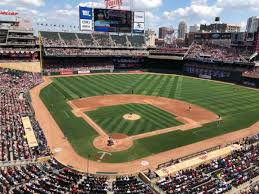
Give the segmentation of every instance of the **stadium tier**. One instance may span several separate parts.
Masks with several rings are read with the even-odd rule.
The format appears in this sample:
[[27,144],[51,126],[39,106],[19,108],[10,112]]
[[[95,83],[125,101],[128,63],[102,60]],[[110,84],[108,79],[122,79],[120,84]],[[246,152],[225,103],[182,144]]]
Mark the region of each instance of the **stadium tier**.
[[38,60],[38,52],[39,50],[36,45],[36,41],[33,30],[31,28],[27,29],[21,28],[19,26],[19,22],[15,20],[14,21],[10,21],[0,20],[0,59],[1,61],[8,60],[22,60],[31,61]]
[[82,46],[86,48],[88,47],[109,48],[134,48],[143,49],[146,47],[145,44],[145,38],[144,36],[126,35],[113,35],[98,33],[88,34],[76,33],[54,32],[40,32],[42,39],[44,48],[45,47],[62,47],[60,46],[69,47],[78,47]]
[[222,47],[210,44],[201,44],[193,43],[186,55],[185,59],[198,59],[206,61],[213,61],[230,62],[249,62],[240,54],[239,54],[238,50],[232,48]]

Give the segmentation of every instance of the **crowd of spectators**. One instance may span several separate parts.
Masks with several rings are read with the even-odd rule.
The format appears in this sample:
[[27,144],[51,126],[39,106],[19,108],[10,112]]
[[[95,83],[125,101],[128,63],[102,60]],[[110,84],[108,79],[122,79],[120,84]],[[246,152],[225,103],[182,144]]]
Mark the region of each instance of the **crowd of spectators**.
[[0,168],[0,193],[24,194],[43,193],[50,194],[54,193],[61,194],[67,193],[68,194],[72,193],[75,194],[84,194],[93,193],[104,194],[112,191],[116,194],[124,194],[128,193],[133,194],[153,194],[153,192],[149,186],[136,176],[129,176],[117,177],[113,182],[113,178],[105,176],[99,176],[86,173],[82,173],[62,165],[55,160],[51,159],[45,162],[41,162],[33,163],[25,165],[4,167]]
[[145,37],[143,36],[138,35],[133,36],[129,35],[113,35],[97,33],[89,34],[76,33],[54,32],[41,32],[42,38],[43,46],[48,47],[100,47],[104,48],[104,47],[108,48],[112,47],[117,48],[145,48]]
[[[49,154],[46,140],[42,131],[36,120],[34,118],[34,112],[31,105],[28,93],[29,89],[38,84],[42,81],[39,74],[28,73],[24,73],[12,70],[0,69],[0,162],[9,162],[21,160],[30,160],[35,158],[39,156],[44,156]],[[23,124],[21,119],[26,116],[29,117],[37,139],[39,146],[33,148],[29,148],[24,129]]]
[[59,57],[66,56],[75,56],[73,57],[80,56],[97,56],[95,57],[102,56],[148,56],[148,51],[142,50],[121,50],[103,49],[93,49],[75,48],[45,48],[44,51],[45,51],[45,55],[50,56],[61,56]]
[[196,168],[184,170],[179,172],[174,175],[168,176],[157,181],[157,186],[165,192],[168,193],[206,193],[210,194],[219,193],[224,193],[232,189],[232,187],[237,187],[242,184],[251,180],[259,175],[259,149],[258,140],[259,142],[258,135],[251,139],[247,139],[243,146],[241,150],[234,151],[227,157],[214,160],[209,163],[200,165]]
[[233,48],[223,47],[211,44],[203,43],[199,44],[197,43],[193,43],[191,47],[185,57],[187,59],[194,59],[204,61],[216,61],[233,63],[234,62],[247,62],[247,60],[239,54],[237,50]]
[[65,167],[53,159],[48,160],[50,161],[39,163],[33,163],[25,165],[17,166],[2,167],[0,171],[0,192],[3,193],[24,194],[41,193],[58,193],[56,194],[71,193],[77,194],[81,193],[83,194],[90,193],[107,193],[107,177],[99,176],[95,176],[88,174],[81,173],[70,168]]
[[96,34],[92,36],[94,37],[94,39],[96,42],[98,46],[107,47],[109,48],[113,46],[116,46],[115,42],[111,39],[111,36],[104,34]]
[[131,44],[127,39],[126,35],[119,35],[121,36],[115,35],[111,35],[112,40],[114,41],[116,46],[121,47],[130,47]]
[[124,194],[128,193],[133,194],[152,194],[153,192],[147,184],[146,184],[138,178],[134,176],[125,176],[121,177],[118,177],[117,176],[116,181],[113,182],[113,190],[115,194]]

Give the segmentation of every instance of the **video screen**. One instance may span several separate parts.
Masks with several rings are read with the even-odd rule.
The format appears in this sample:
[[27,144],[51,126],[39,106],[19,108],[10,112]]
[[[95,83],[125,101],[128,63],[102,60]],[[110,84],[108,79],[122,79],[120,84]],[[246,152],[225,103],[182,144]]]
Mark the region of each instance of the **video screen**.
[[101,9],[94,9],[94,29],[95,31],[104,32],[115,32],[130,33],[132,28],[132,12],[130,11],[121,10]]

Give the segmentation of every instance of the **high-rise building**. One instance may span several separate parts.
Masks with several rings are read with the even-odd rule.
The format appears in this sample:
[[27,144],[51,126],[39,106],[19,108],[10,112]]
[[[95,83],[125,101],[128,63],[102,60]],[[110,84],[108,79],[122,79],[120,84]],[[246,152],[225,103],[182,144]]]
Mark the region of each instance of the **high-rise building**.
[[196,24],[194,25],[189,27],[189,31],[190,33],[194,33],[199,32],[200,27]]
[[210,25],[205,24],[201,24],[200,27],[200,31],[203,32],[219,32],[223,33],[228,32],[240,32],[241,27],[240,26],[240,25],[233,24],[219,23],[214,23],[212,24],[208,24]]
[[159,30],[159,39],[163,39],[167,36],[165,35],[170,35],[174,33],[174,30],[172,28],[168,27],[160,27]]
[[155,31],[149,29],[145,31],[146,43],[147,46],[151,47],[155,46],[155,41],[157,37]]
[[248,18],[246,29],[246,30],[248,33],[252,33],[257,32],[257,30],[259,26],[259,16],[255,16]]
[[187,26],[186,22],[182,21],[179,23],[178,30],[178,38],[184,39],[185,37],[186,32],[187,34]]

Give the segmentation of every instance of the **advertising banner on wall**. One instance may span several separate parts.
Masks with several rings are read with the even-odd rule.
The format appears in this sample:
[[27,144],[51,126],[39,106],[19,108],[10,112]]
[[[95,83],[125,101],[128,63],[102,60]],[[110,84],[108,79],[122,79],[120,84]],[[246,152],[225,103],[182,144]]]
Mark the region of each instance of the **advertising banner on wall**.
[[144,33],[145,27],[145,13],[143,12],[134,12],[134,22],[133,33]]
[[194,35],[194,39],[210,39],[214,40],[219,39],[231,39],[231,33],[197,33]]
[[144,23],[134,23],[134,26],[133,33],[144,33],[145,27]]
[[92,22],[93,16],[93,9],[88,7],[79,7],[79,20],[80,30],[83,31],[91,31],[93,27],[93,20]]
[[145,21],[145,13],[143,12],[134,12],[134,22],[139,23],[144,23]]

